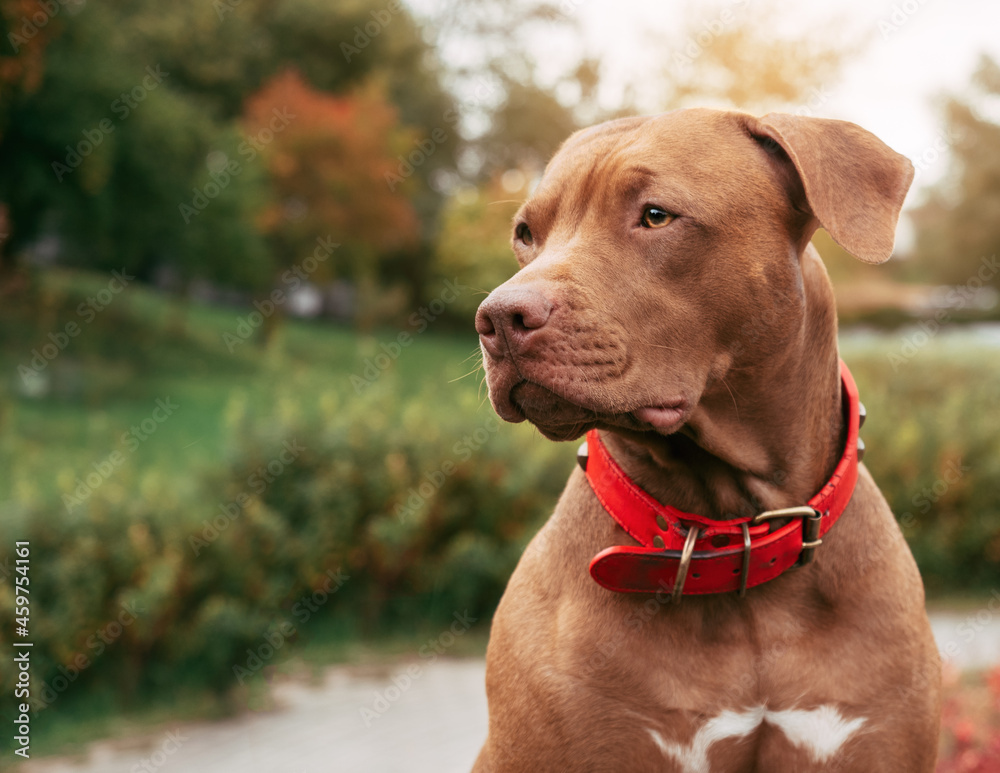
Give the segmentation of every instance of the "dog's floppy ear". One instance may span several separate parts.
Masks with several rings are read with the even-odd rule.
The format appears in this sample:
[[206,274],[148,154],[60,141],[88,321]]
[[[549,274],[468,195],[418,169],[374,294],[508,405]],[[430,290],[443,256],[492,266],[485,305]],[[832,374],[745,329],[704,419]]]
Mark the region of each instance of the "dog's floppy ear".
[[914,176],[913,166],[908,159],[892,150],[872,134],[850,122],[777,113],[771,113],[750,122],[751,133],[758,139],[768,138],[781,147],[790,159],[802,183],[808,208],[835,241],[854,256],[868,263],[881,263],[889,258],[893,249],[895,228],[904,197]]

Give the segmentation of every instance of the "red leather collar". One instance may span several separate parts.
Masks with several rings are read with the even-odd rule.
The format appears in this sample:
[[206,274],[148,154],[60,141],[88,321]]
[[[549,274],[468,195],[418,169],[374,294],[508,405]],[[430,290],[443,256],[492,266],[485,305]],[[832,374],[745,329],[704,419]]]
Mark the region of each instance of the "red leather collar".
[[747,588],[772,580],[791,568],[809,563],[822,538],[833,526],[851,499],[858,477],[858,463],[864,449],[858,434],[864,415],[855,383],[846,365],[841,360],[842,402],[847,428],[846,448],[829,481],[805,506],[761,513],[755,516],[718,521],[661,504],[632,481],[610,455],[596,430],[589,431],[579,458],[592,489],[606,511],[640,546],[611,546],[592,558],[589,572],[598,583],[611,591],[643,593],[666,591],[678,602],[683,594],[707,594],[737,591],[743,596]]

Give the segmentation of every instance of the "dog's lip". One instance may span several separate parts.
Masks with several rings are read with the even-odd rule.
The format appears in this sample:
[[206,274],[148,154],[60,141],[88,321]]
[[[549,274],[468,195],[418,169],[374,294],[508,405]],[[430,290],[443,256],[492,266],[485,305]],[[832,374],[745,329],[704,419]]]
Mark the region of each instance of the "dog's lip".
[[648,406],[633,410],[632,414],[638,422],[652,426],[657,431],[663,433],[673,432],[684,420],[686,415],[686,402],[682,399],[671,403],[654,406]]
[[[518,386],[529,385],[543,389],[566,403],[591,414],[588,418],[579,417],[569,421],[548,420],[544,423],[546,427],[553,430],[586,425],[607,424],[633,430],[646,431],[652,430],[665,435],[671,434],[679,429],[687,419],[690,412],[688,399],[681,397],[655,405],[643,406],[628,412],[607,411],[598,406],[583,404],[561,394],[550,387],[527,379],[522,379],[511,387],[504,405],[505,411],[500,414],[506,421],[522,421],[528,418],[529,410],[512,395]],[[534,423],[541,428],[534,419],[529,419]],[[513,419],[510,414],[517,415]]]

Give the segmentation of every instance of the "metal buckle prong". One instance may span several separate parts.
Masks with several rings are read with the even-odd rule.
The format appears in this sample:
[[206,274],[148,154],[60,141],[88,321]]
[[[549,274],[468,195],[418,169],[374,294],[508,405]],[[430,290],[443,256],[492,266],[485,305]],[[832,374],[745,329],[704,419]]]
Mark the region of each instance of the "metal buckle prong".
[[778,518],[804,517],[813,517],[818,516],[817,510],[810,506],[797,506],[788,508],[765,511],[755,515],[751,521],[752,525],[759,525],[761,522]]
[[680,602],[683,593],[683,589],[693,553],[695,543],[697,539],[699,530],[697,526],[692,525],[689,530],[686,539],[682,552],[677,574],[672,594],[672,601],[676,604]]
[[739,594],[739,598],[744,598],[746,594],[751,554],[751,542],[748,525],[745,522],[740,524],[743,533],[744,547],[743,561],[741,571]]

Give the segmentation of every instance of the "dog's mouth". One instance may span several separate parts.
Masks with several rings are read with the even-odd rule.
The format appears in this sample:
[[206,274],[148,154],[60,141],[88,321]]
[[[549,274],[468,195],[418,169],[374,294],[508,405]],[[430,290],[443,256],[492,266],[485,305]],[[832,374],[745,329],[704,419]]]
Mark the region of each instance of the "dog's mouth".
[[665,435],[675,433],[689,417],[688,403],[681,398],[662,405],[641,407],[627,411],[609,411],[582,405],[558,394],[549,388],[523,379],[511,388],[505,407],[497,406],[498,412],[505,420],[516,422],[526,420],[536,426],[543,435],[553,440],[574,440],[595,427],[612,427],[638,432],[653,431]]
[[669,433],[677,429],[686,417],[685,404],[683,400],[679,400],[673,404],[667,405],[643,407],[635,410],[631,413],[638,422],[649,424],[658,432]]

